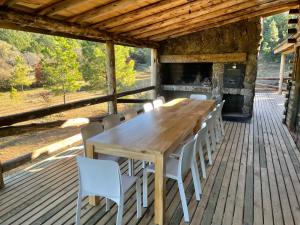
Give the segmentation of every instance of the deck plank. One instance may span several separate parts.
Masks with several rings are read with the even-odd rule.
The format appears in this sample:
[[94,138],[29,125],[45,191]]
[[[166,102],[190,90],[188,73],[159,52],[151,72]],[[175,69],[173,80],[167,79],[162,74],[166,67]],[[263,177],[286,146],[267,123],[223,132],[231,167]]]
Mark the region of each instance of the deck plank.
[[[269,224],[284,225],[296,224],[300,219],[300,153],[287,128],[281,122],[283,106],[283,97],[272,93],[258,93],[255,98],[253,118],[247,122],[225,122],[225,128],[226,134],[213,155],[213,165],[207,167],[207,179],[201,179],[203,191],[200,202],[196,201],[194,191],[191,174],[187,175],[184,180],[192,225],[206,224],[239,225]],[[81,148],[59,154],[32,167],[5,178],[6,186],[0,193],[0,224],[11,224],[74,224],[77,189],[77,174],[75,156],[81,153]],[[126,196],[124,216],[124,224],[153,225],[154,176],[149,175],[149,207],[142,210],[143,214],[139,220],[136,219],[136,209],[134,188],[130,189]],[[81,224],[101,225],[106,224],[115,224],[116,206],[112,206],[111,210],[106,212],[103,198],[100,205],[95,207],[89,205],[86,198],[83,202]],[[176,182],[168,179],[167,184],[166,209],[167,225],[184,225],[182,209]],[[135,171],[140,177],[142,168],[140,162],[135,162]],[[127,165],[125,161],[121,165],[122,172],[127,173]]]

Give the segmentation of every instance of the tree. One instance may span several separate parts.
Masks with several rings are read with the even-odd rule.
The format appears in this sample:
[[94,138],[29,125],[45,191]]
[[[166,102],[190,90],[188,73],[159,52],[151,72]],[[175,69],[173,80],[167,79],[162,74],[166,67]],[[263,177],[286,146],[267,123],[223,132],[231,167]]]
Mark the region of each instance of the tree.
[[271,23],[270,24],[270,41],[274,46],[277,45],[278,41],[279,41],[278,30],[277,25],[274,19],[273,19]]
[[66,95],[67,93],[76,91],[80,89],[80,83],[82,80],[82,75],[79,69],[78,54],[79,46],[78,42],[72,39],[68,39],[60,37],[54,37],[53,42],[50,47],[46,47],[43,51],[45,57],[42,60],[42,70],[46,75],[46,83],[45,87],[50,89],[55,95],[63,94],[64,103],[66,103]]
[[32,84],[32,80],[29,78],[29,74],[31,70],[31,69],[25,62],[23,58],[24,57],[18,56],[17,55],[16,60],[12,74],[11,83],[11,87],[18,88],[16,87],[21,87],[22,92],[24,90],[24,86],[30,86],[28,85]]
[[88,86],[90,90],[100,90],[106,88],[106,77],[105,58],[106,56],[105,51],[105,47],[103,44],[92,42],[86,41],[82,41],[81,44],[82,52],[82,56],[80,62],[81,62],[80,67],[80,71],[82,72],[84,80],[88,83]]
[[119,91],[125,90],[126,88],[131,87],[135,85],[135,76],[134,65],[134,61],[129,58],[130,54],[130,48],[128,47],[116,45],[115,48],[116,71],[117,89]]

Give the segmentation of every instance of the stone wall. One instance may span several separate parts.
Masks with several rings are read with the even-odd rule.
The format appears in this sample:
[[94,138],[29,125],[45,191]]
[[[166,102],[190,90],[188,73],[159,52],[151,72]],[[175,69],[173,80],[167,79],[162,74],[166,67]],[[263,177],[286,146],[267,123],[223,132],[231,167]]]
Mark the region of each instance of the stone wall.
[[[255,86],[255,82],[257,73],[257,61],[258,51],[261,40],[261,23],[260,19],[251,20],[251,21],[243,21],[236,23],[199,32],[176,38],[167,40],[160,43],[159,55],[192,55],[211,54],[234,53],[247,53],[247,59],[245,63],[246,67],[243,89],[223,89],[223,81],[224,63],[213,62],[213,77],[212,81],[213,85],[213,96],[216,92],[221,94],[240,94],[244,96],[244,102],[243,113],[252,115],[252,110]],[[166,74],[160,74],[160,76],[164,76]]]

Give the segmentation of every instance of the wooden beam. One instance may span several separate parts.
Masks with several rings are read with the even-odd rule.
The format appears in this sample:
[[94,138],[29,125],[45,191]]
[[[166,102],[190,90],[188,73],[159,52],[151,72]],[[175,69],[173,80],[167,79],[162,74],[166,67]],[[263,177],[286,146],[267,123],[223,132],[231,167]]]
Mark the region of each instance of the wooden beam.
[[114,45],[113,41],[107,41],[106,44],[106,73],[107,81],[108,95],[112,95],[113,96],[112,101],[108,102],[108,110],[109,114],[117,114],[117,107],[116,88],[116,81],[115,62],[115,56]]
[[298,24],[298,18],[292,18],[294,19],[289,19],[288,22],[288,24]]
[[113,17],[116,16],[126,13],[153,3],[158,2],[158,0],[137,1],[135,0],[119,0],[109,4],[90,10],[78,15],[68,19],[70,20],[68,21],[74,22],[78,21],[88,23],[97,23]]
[[289,28],[288,30],[288,34],[296,34],[297,32],[297,28]]
[[[243,3],[239,3],[238,5],[234,5],[236,1],[228,1],[217,6],[209,9],[205,9],[195,13],[194,18],[190,19],[186,17],[175,19],[157,24],[127,33],[128,36],[134,36],[138,38],[145,38],[173,30],[180,30],[181,27],[187,29],[191,26],[197,26],[202,23],[206,24],[214,19],[222,18],[226,19],[232,15],[237,16],[243,15],[263,9],[267,10],[271,8],[275,8],[278,7],[278,4],[286,4],[284,0],[279,0],[275,2],[271,0],[266,0],[263,4],[257,5],[257,3],[252,1],[247,1]],[[228,9],[226,5],[230,3],[232,4]],[[295,5],[298,3],[295,1],[291,4]],[[215,12],[214,9],[218,9]]]
[[78,5],[82,4],[85,2],[82,0],[67,0],[63,1],[60,1],[50,5],[44,8],[40,9],[39,9],[35,12],[40,15],[54,15],[60,12],[60,11],[67,10],[70,8],[75,7]]
[[87,39],[100,42],[104,42],[107,40],[113,40],[117,44],[141,47],[157,48],[158,44],[153,42],[145,41],[141,41],[130,38],[121,37],[104,31],[99,31],[99,30],[86,27],[73,23],[60,21],[55,19],[51,19],[47,17],[42,16],[38,16],[14,10],[6,9],[0,7],[0,19],[1,23],[14,24],[15,28],[20,27],[20,31],[25,28],[29,31],[32,29],[34,33],[36,29],[37,30],[44,30],[50,34],[71,37],[82,39]]
[[108,30],[111,32],[118,33],[116,32],[122,33],[126,32],[150,25],[155,23],[173,18],[175,18],[179,16],[188,14],[195,11],[202,10],[206,7],[210,7],[216,2],[220,2],[217,0],[208,0],[204,1],[200,0],[195,0],[197,1],[190,1],[192,2],[187,1],[187,4],[181,5],[178,6],[167,10],[165,10],[159,13],[153,14],[142,19],[136,20],[126,24],[126,26],[124,25],[117,26]]
[[282,88],[284,76],[285,60],[286,56],[285,58],[285,54],[281,54],[280,70],[279,74],[279,78],[278,93],[281,94],[282,94]]
[[243,62],[245,63],[247,59],[247,54],[245,53],[225,53],[223,54],[212,54],[192,55],[161,55],[159,59],[160,63],[189,63],[208,62]]
[[273,4],[273,8],[268,5],[264,7],[260,6],[253,7],[230,14],[219,17],[213,18],[208,21],[204,21],[200,23],[189,25],[179,29],[173,30],[160,34],[149,37],[150,40],[161,41],[169,38],[173,38],[192,33],[201,31],[207,29],[218,27],[232,23],[238,22],[240,21],[257,17],[266,16],[279,13],[284,12],[295,6],[296,4],[295,2],[287,4],[279,5]]
[[158,90],[158,83],[159,79],[158,74],[158,65],[159,61],[158,50],[156,49],[151,49],[151,85],[156,87],[152,92],[152,98],[155,99],[156,99]]
[[289,10],[289,14],[299,14],[299,8],[297,9],[291,9]]
[[95,24],[91,27],[102,29],[108,29],[122,25],[132,22],[136,21],[140,21],[142,18],[146,18],[153,15],[181,5],[188,4],[192,4],[184,0],[166,0],[153,4],[152,4],[148,6],[140,8],[125,14],[115,17],[106,20]]
[[4,0],[1,5],[4,5],[9,7],[21,1],[22,0]]
[[[220,16],[231,13],[251,7],[257,5],[257,1],[239,0],[229,0],[229,1],[218,3],[213,5],[209,7],[206,7],[201,10],[193,11],[191,13],[187,13],[177,17],[166,20],[161,21],[157,23],[153,24],[125,33],[123,35],[132,36],[137,36],[143,38],[167,31],[176,28],[182,24],[187,23],[192,23],[192,21],[198,22],[211,19],[211,18]],[[266,1],[272,1],[268,0]]]
[[3,169],[1,161],[0,162],[0,189],[4,188],[4,180],[3,173]]

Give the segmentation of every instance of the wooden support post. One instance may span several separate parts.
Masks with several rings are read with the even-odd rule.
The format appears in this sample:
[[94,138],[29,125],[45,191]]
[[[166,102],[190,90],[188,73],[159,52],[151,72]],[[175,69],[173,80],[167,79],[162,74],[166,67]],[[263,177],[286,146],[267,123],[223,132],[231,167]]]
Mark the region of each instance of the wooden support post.
[[108,91],[108,95],[113,95],[113,101],[108,102],[108,110],[109,114],[116,114],[117,112],[117,106],[116,87],[116,82],[115,63],[115,56],[114,45],[113,41],[109,41],[111,40],[107,41],[106,42],[106,69],[107,81]]
[[152,92],[151,96],[154,100],[157,96],[158,88],[158,50],[156,49],[151,49],[151,86],[155,86],[155,88]]
[[0,188],[1,190],[4,186],[3,172],[1,161],[0,162]]
[[279,79],[278,93],[281,94],[282,92],[282,87],[284,76],[285,60],[285,54],[282,53],[281,56],[280,68]]

